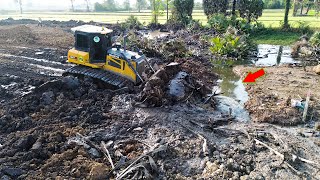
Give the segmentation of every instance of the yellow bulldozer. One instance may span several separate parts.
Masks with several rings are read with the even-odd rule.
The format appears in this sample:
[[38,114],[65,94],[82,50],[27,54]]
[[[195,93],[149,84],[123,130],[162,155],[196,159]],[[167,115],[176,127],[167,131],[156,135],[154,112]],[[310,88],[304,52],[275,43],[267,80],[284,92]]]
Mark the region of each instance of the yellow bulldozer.
[[140,52],[142,51],[136,52],[130,51],[126,49],[126,38],[124,38],[124,43],[123,47],[118,43],[113,45],[112,40],[113,30],[97,26],[89,25],[83,25],[70,29],[74,32],[75,42],[74,48],[68,51],[68,62],[77,65],[68,69],[67,69],[64,75],[87,76],[100,80],[110,85],[112,89],[127,87],[137,84],[143,81],[142,74],[145,70],[147,63],[146,57]]

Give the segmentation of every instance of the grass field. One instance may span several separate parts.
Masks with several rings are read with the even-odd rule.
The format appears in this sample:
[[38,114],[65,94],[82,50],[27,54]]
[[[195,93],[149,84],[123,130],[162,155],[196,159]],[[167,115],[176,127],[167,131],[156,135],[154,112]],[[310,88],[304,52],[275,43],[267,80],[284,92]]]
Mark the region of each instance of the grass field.
[[[131,15],[136,16],[142,22],[149,23],[151,20],[151,11],[144,11],[140,13],[134,12],[112,12],[100,13],[92,12],[88,13],[82,12],[26,12],[21,15],[17,13],[9,13],[0,15],[0,19],[5,19],[10,17],[16,19],[37,19],[40,17],[44,20],[58,20],[62,21],[75,20],[80,20],[88,22],[93,21],[107,23],[113,23],[122,22],[126,19]],[[258,21],[264,23],[268,27],[279,27],[284,15],[284,10],[272,10],[266,9],[268,10],[264,10],[262,17],[260,17]],[[310,15],[301,17],[292,17],[290,12],[289,20],[291,25],[296,26],[299,24],[299,21],[305,21],[310,27],[320,29],[320,18],[313,16],[314,12],[310,11]],[[206,24],[207,20],[202,10],[195,10],[193,13],[193,18],[199,20],[204,24]],[[166,14],[159,17],[160,24],[166,22]]]

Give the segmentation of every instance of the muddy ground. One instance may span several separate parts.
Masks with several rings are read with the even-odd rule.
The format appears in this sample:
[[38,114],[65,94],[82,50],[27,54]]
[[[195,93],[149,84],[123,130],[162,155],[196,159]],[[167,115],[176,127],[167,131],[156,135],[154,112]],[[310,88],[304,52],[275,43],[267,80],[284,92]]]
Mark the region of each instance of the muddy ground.
[[[70,77],[61,77],[62,71],[71,66],[65,63],[67,50],[73,46],[73,38],[66,23],[38,27],[32,23],[5,21],[0,28],[0,85],[0,99],[0,179],[9,179],[139,179],[143,177],[150,179],[320,179],[319,166],[319,133],[312,127],[293,126],[293,128],[261,123],[258,119],[260,112],[252,111],[258,106],[250,105],[255,96],[250,97],[247,107],[253,118],[252,122],[239,122],[228,114],[224,114],[214,109],[214,99],[205,105],[203,92],[197,88],[187,92],[185,98],[175,100],[168,98],[166,90],[160,86],[156,88],[161,91],[161,103],[157,98],[148,98],[147,107],[142,106],[139,92],[123,93],[101,88],[91,79],[78,79]],[[188,72],[194,85],[215,86],[218,76],[210,71],[210,62],[204,57],[191,56],[187,58],[169,59],[181,63],[181,70]],[[295,77],[305,76],[299,67],[282,67],[283,71],[275,69],[275,75],[279,72],[288,73],[290,68]],[[297,79],[303,87],[317,88],[310,79]],[[317,95],[313,93],[312,108],[316,109]],[[194,45],[201,49],[199,39],[193,37]],[[152,56],[157,61],[167,62],[167,58]],[[249,94],[264,95],[262,89],[255,94],[249,90]],[[160,95],[152,91],[143,91],[152,95]],[[315,75],[307,75],[312,79],[319,80]],[[288,93],[274,89],[275,93]],[[155,99],[157,100],[157,107],[153,107]],[[194,33],[184,32],[191,37]],[[279,80],[279,85],[287,82]],[[257,87],[264,88],[259,82]],[[158,82],[159,77],[152,77]],[[304,97],[302,89],[300,97]]]

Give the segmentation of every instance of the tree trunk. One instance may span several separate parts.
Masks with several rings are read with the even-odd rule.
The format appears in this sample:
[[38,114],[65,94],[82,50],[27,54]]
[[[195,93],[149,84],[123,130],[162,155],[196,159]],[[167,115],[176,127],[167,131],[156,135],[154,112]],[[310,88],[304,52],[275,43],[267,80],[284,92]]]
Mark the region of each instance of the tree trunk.
[[157,16],[156,12],[157,14],[156,9],[156,4],[155,0],[153,0],[153,5],[154,17],[155,23],[156,25],[158,21],[157,20]]
[[285,12],[284,21],[283,28],[288,28],[289,26],[288,18],[290,7],[290,0],[286,0],[285,8]]
[[[297,11],[298,7],[297,0],[294,0],[293,3],[293,16],[296,16]],[[287,1],[286,0],[286,2],[287,2]]]
[[74,11],[74,6],[73,1],[75,0],[70,0],[71,2],[71,6],[73,13]]
[[169,0],[167,0],[167,23],[169,19]]
[[86,7],[88,13],[90,11],[89,4],[89,0],[85,0],[86,2]]
[[303,11],[303,6],[304,8],[303,3],[302,1],[301,4],[300,15],[302,15]]
[[309,3],[306,10],[305,15],[307,15],[310,9],[311,5],[310,3]]
[[233,16],[237,15],[235,13],[237,0],[233,0],[232,7],[232,16]]
[[19,0],[19,1],[20,14],[24,13],[23,12],[22,5],[22,0]]

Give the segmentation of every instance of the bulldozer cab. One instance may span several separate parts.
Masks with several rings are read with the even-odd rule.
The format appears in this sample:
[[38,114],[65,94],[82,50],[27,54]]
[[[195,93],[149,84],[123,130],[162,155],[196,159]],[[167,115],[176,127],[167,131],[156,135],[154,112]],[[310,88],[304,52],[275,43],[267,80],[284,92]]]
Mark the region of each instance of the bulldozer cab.
[[96,26],[87,25],[83,25],[72,29],[74,33],[75,39],[75,48],[76,50],[89,53],[89,62],[94,64],[95,63],[105,63],[108,49],[111,48],[112,44],[111,39],[112,30]]

